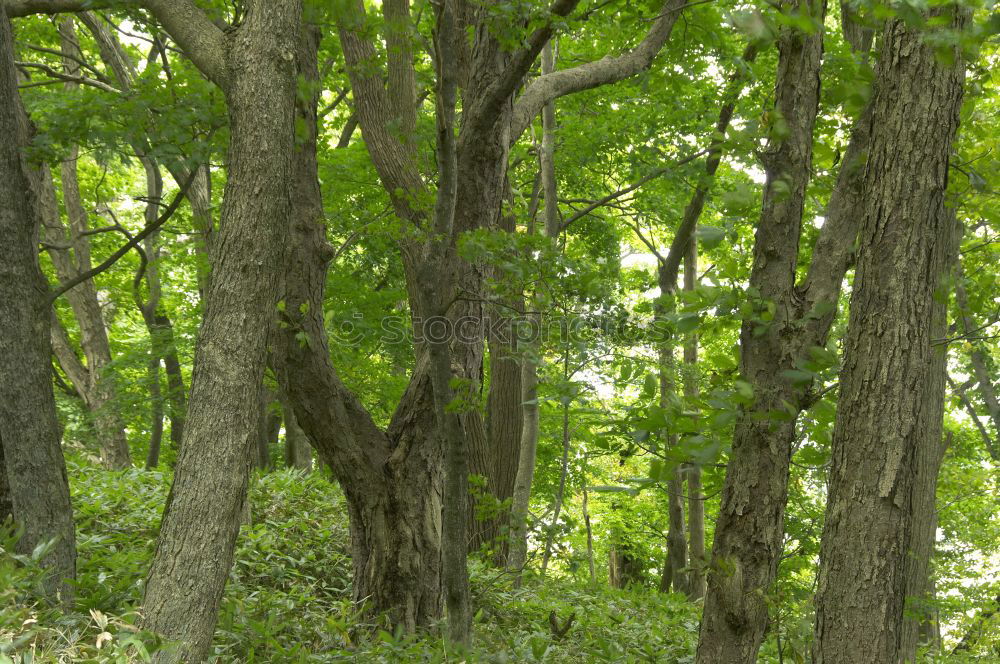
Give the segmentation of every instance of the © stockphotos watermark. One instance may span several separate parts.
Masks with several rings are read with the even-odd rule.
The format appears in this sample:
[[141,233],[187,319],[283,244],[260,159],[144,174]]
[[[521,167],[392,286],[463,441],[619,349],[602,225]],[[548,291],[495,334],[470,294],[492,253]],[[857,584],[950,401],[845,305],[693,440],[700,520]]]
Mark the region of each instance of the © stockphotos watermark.
[[519,314],[509,317],[494,316],[486,317],[468,316],[453,318],[440,316],[412,319],[399,315],[390,315],[373,319],[358,311],[348,316],[329,320],[328,331],[331,342],[343,346],[356,346],[376,340],[386,345],[424,343],[436,343],[479,344],[486,337],[504,344],[518,346],[551,342],[574,342],[602,339],[610,343],[627,345],[658,342],[670,338],[676,332],[672,321],[624,315],[589,314],[562,316]]

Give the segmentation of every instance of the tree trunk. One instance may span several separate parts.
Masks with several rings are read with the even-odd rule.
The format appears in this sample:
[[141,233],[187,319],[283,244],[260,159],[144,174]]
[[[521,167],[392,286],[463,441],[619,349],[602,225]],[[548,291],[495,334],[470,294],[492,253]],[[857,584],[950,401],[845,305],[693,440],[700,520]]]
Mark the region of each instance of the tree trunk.
[[279,267],[288,227],[290,160],[294,147],[295,49],[302,4],[298,0],[252,1],[241,26],[225,35],[193,7],[178,18],[175,3],[150,3],[155,13],[181,42],[194,40],[200,48],[190,52],[196,64],[222,86],[228,104],[231,133],[229,167],[213,273],[208,288],[204,319],[196,347],[192,391],[184,437],[145,592],[143,626],[178,642],[178,647],[159,656],[159,661],[201,661],[209,652],[222,593],[231,565],[248,483],[248,455],[255,436],[260,407],[259,390],[264,371],[267,333],[276,310]]
[[[682,463],[672,462],[666,489],[668,509],[667,553],[660,580],[660,589],[666,593],[672,587],[677,591],[686,592],[686,582],[683,570],[686,566],[687,557],[684,515],[684,489]],[[673,334],[666,331],[663,338],[658,341],[659,406],[666,420],[673,421],[672,412],[676,412],[676,376],[677,370]],[[665,331],[667,322],[666,316],[669,311],[675,310],[676,274],[670,274],[661,262],[659,273],[660,294],[655,306],[658,329]],[[676,448],[678,441],[676,433],[665,428],[661,433],[665,450]]]
[[61,449],[51,372],[50,328],[52,313],[47,284],[38,263],[37,250],[40,216],[32,196],[23,152],[31,138],[26,116],[19,102],[11,27],[4,8],[0,7],[0,126],[9,128],[7,139],[0,142],[0,440],[9,501],[15,521],[23,531],[17,545],[20,553],[30,554],[38,546],[55,539],[53,547],[40,563],[50,571],[43,584],[49,598],[71,603],[76,554],[74,526],[65,465]]
[[[437,435],[425,357],[420,361],[386,431],[379,430],[368,412],[342,382],[332,364],[323,316],[327,265],[334,252],[327,242],[316,158],[316,96],[299,100],[296,111],[309,135],[298,143],[293,157],[291,235],[286,252],[284,280],[285,324],[274,337],[273,361],[281,390],[288,394],[297,421],[323,461],[331,467],[346,495],[351,533],[354,601],[372,613],[387,615],[391,624],[410,632],[429,625],[441,616],[441,501],[443,477],[441,442]],[[300,39],[298,57],[301,76],[308,81],[318,80],[317,50],[320,33],[315,26],[306,26]]]
[[[2,435],[0,435],[0,525],[7,524],[8,519],[13,517],[13,506],[10,488],[7,477],[7,469],[3,454],[3,450]],[[5,16],[2,20],[6,20]]]
[[284,458],[285,466],[308,472],[312,471],[312,449],[304,432],[297,422],[292,404],[285,393],[279,390],[285,431]]
[[[928,367],[924,388],[925,403],[921,412],[921,422],[916,429],[920,432],[914,455],[914,480],[911,503],[912,521],[905,564],[905,605],[900,648],[900,659],[904,662],[915,662],[917,646],[923,637],[937,631],[935,612],[932,605],[934,584],[930,565],[934,550],[937,526],[936,493],[938,476],[949,441],[943,432],[948,345],[940,343],[932,347],[932,361]],[[940,275],[934,294],[930,320],[930,338],[934,341],[948,337],[948,297],[957,260],[960,232],[953,208],[941,211],[946,217],[942,231],[939,260],[933,272]]]
[[[529,507],[539,439],[538,369],[542,359],[542,346],[540,336],[541,317],[537,310],[541,305],[541,298],[535,298],[532,305],[533,312],[524,320],[529,327],[526,331],[529,340],[521,351],[521,398],[522,422],[511,514],[511,556],[507,567],[516,572],[515,585],[520,585],[522,572],[527,560],[527,542]],[[555,139],[555,103],[553,99],[542,108],[543,139],[539,157],[539,173],[544,203],[544,235],[554,243],[560,235],[560,224],[557,193],[558,189],[554,161]],[[543,48],[541,56],[541,70],[543,75],[551,74],[555,69],[555,52],[551,41]],[[528,235],[535,233],[535,222],[533,218],[528,221]]]
[[[517,472],[511,507],[511,541],[508,568],[515,573],[515,585],[519,585],[522,572],[527,560],[527,537],[530,500],[539,434],[538,376],[537,367],[538,358],[523,352],[521,359],[521,398],[523,417]],[[537,315],[529,314],[529,322],[538,323]],[[528,347],[533,350],[538,348],[537,340]]]
[[151,350],[147,365],[147,375],[150,403],[150,437],[145,466],[148,471],[158,466],[161,449],[163,430],[164,411],[161,391],[159,370],[160,366],[160,360]]
[[[688,543],[689,567],[687,591],[690,598],[696,600],[705,596],[706,587],[705,564],[705,497],[702,491],[701,466],[696,462],[688,465],[686,471],[688,499]],[[683,348],[684,360],[683,384],[685,396],[689,403],[697,399],[699,394],[698,353],[698,334],[692,330],[686,337]],[[690,292],[695,290],[698,281],[697,266],[697,242],[691,241],[688,246],[684,266],[684,290]]]
[[[123,424],[118,412],[117,393],[112,377],[105,375],[112,360],[107,332],[93,280],[87,280],[66,293],[80,330],[80,344],[87,362],[86,404],[92,416],[103,463],[107,468],[120,469],[130,467],[131,461]],[[88,228],[87,214],[83,207],[77,177],[78,148],[72,146],[69,156],[60,163],[61,187],[68,223],[65,227],[61,221],[50,172],[47,168],[42,168],[36,181],[45,217],[43,221],[47,243],[66,246],[67,241],[72,250],[49,249],[59,281],[65,282],[90,269],[91,265],[89,238],[84,234]],[[80,66],[72,57],[81,57],[72,18],[66,17],[59,24],[62,52],[71,57],[63,57],[63,66],[69,75],[78,75]],[[64,86],[69,90],[79,85],[68,81]]]
[[[553,515],[546,536],[546,544],[541,564],[541,572],[544,577],[551,555],[560,516],[565,498],[565,490],[568,473],[569,455],[571,442],[569,424],[570,401],[565,396],[562,406],[562,451],[560,469],[560,476],[556,494],[553,501]],[[569,346],[564,350],[563,365],[563,380],[566,385],[570,379],[569,364]]]
[[260,388],[260,415],[258,419],[258,427],[253,451],[251,458],[253,467],[260,470],[268,470],[272,467],[271,458],[271,448],[276,445],[281,425],[281,420],[274,408],[276,394],[263,383]]
[[[900,661],[907,560],[910,551],[916,469],[930,416],[929,372],[936,359],[931,322],[952,228],[944,207],[949,159],[961,107],[964,64],[956,49],[952,66],[943,65],[922,33],[895,19],[885,27],[873,98],[873,119],[865,179],[860,250],[845,341],[840,395],[834,434],[826,521],[822,540],[813,657],[815,662],[861,661],[890,664]],[[955,12],[955,27],[962,28],[969,10],[948,8],[934,13]]]
[[[750,285],[759,295],[755,316],[744,321],[741,332],[740,374],[753,390],[753,403],[746,405],[736,423],[716,529],[696,661],[700,664],[754,663],[768,623],[768,610],[765,597],[774,579],[781,550],[789,464],[796,412],[780,419],[769,416],[802,401],[800,389],[780,373],[785,369],[794,369],[805,348],[800,347],[796,307],[802,302],[794,286],[805,192],[811,166],[813,127],[818,107],[825,2],[801,0],[796,4],[800,12],[813,17],[815,30],[809,34],[786,28],[778,37],[779,58],[773,115],[781,127],[761,157],[767,174],[760,222],[757,229]],[[835,302],[843,272],[830,278],[832,294],[810,295]],[[808,345],[823,344],[811,338]]]

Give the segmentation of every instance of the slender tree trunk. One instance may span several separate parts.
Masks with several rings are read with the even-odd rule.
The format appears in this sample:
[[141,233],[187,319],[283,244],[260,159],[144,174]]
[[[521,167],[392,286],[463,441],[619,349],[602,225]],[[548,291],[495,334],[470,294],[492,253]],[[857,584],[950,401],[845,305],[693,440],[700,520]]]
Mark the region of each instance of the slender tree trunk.
[[[943,65],[923,34],[900,20],[892,20],[884,31],[873,99],[873,119],[865,179],[860,250],[853,289],[835,429],[826,521],[822,540],[813,657],[815,662],[861,661],[894,664],[900,661],[907,564],[911,543],[914,491],[921,443],[927,441],[923,427],[929,424],[929,375],[936,358],[932,332],[935,292],[939,289],[953,228],[944,208],[948,166],[961,106],[964,66],[960,53],[954,52],[954,64]],[[935,14],[955,12],[953,25],[961,29],[970,10],[946,7]]]
[[230,128],[229,167],[213,275],[209,283],[204,319],[196,348],[191,397],[184,437],[143,600],[143,626],[178,642],[178,647],[159,656],[159,662],[200,661],[208,654],[223,590],[232,562],[248,480],[248,455],[256,432],[260,406],[259,389],[264,373],[267,331],[276,312],[279,265],[288,227],[290,160],[294,147],[295,57],[302,3],[297,0],[250,1],[243,23],[233,32],[224,34],[193,6],[180,20],[173,5],[154,3],[154,11],[182,41],[196,38],[186,30],[199,30],[197,41],[203,52],[192,52],[196,64],[207,69],[224,90],[229,109]]
[[20,553],[29,554],[38,546],[54,540],[53,547],[40,563],[50,571],[43,583],[49,598],[71,603],[76,554],[73,516],[53,392],[50,337],[52,310],[47,284],[38,263],[37,251],[40,216],[29,184],[28,169],[23,153],[31,138],[27,118],[20,106],[15,68],[12,30],[4,8],[0,6],[0,125],[9,129],[5,140],[0,141],[0,434],[7,501],[22,534],[17,545]]
[[[520,583],[520,574],[527,561],[528,514],[539,439],[538,368],[542,360],[540,335],[541,315],[534,310],[525,319],[529,329],[524,330],[527,339],[521,357],[521,390],[522,426],[514,493],[511,512],[511,556],[508,568],[517,572],[516,584]],[[554,161],[555,139],[555,104],[554,99],[542,108],[543,139],[539,155],[539,170],[544,203],[544,233],[554,244],[560,233],[560,225],[557,193],[558,189]],[[543,48],[541,56],[541,69],[543,76],[555,70],[555,55],[553,43],[549,42]],[[534,233],[534,218],[528,221],[528,234]],[[536,298],[530,306],[535,309],[541,306],[541,300]]]
[[[688,498],[688,541],[689,567],[687,591],[692,600],[704,597],[706,589],[705,564],[705,497],[702,491],[701,466],[696,462],[687,465],[686,473]],[[698,353],[698,334],[692,330],[687,336],[684,342],[684,363],[683,384],[685,396],[689,403],[697,399],[699,394]],[[694,291],[698,283],[697,266],[698,251],[696,241],[690,241],[685,258],[684,271],[684,290],[690,292]]]
[[285,466],[308,472],[312,471],[312,449],[304,432],[297,422],[292,404],[286,393],[279,389],[285,433],[284,455],[283,455]]
[[[541,564],[541,572],[544,577],[552,554],[552,550],[565,496],[566,481],[568,476],[569,456],[571,441],[569,425],[570,399],[565,397],[562,406],[562,451],[560,469],[560,477],[557,490],[553,503],[553,514],[546,537],[546,544]],[[568,383],[570,377],[569,366],[569,346],[564,351],[563,364],[563,378],[564,384]]]
[[[660,589],[666,593],[672,586],[676,591],[685,592],[687,587],[683,570],[686,566],[687,558],[684,516],[684,488],[682,463],[673,463],[667,483],[668,522],[667,553],[660,580]],[[676,373],[675,340],[671,333],[665,333],[665,337],[658,342],[659,406],[668,422],[673,419],[670,413],[676,411]],[[661,262],[659,273],[660,296],[656,304],[658,329],[665,330],[667,322],[666,316],[668,312],[675,310],[676,274],[671,274]],[[677,434],[665,428],[661,433],[665,450],[676,448],[678,441]]]
[[594,555],[593,534],[591,521],[588,502],[588,492],[586,487],[583,488],[582,509],[586,532],[587,542],[587,555],[590,583],[596,586],[596,573]]
[[[112,377],[106,374],[111,361],[110,344],[93,280],[89,280],[76,287],[67,294],[81,333],[81,345],[87,360],[89,404],[92,415],[104,465],[112,470],[130,467],[131,461],[123,424],[118,411],[117,392]],[[91,268],[89,238],[83,234],[88,230],[87,214],[83,207],[77,177],[78,149],[73,146],[68,157],[60,163],[61,188],[68,221],[68,232],[73,252],[73,258],[63,262],[53,257],[60,281],[66,281]],[[66,17],[59,24],[62,52],[70,57],[63,57],[63,65],[69,75],[79,74],[79,65],[72,57],[81,57],[72,17]],[[65,238],[57,207],[47,224],[59,225],[56,234]],[[77,83],[66,82],[67,91],[79,87]]]
[[160,381],[160,360],[151,350],[147,363],[147,375],[150,403],[150,437],[145,466],[148,471],[158,466],[161,449],[163,432],[164,412]]
[[[517,474],[513,494],[511,512],[511,545],[507,568],[515,572],[515,585],[519,585],[522,572],[527,560],[527,539],[529,508],[539,433],[539,419],[537,358],[529,351],[536,351],[539,347],[537,340],[527,345],[521,357],[521,399],[523,416]],[[530,313],[526,321],[530,324],[538,325],[538,316]]]

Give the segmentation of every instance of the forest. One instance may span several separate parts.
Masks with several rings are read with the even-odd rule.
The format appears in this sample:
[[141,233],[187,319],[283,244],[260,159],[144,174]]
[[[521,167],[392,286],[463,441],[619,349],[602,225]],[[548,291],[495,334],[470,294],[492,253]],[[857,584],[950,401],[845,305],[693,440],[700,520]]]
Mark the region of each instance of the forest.
[[982,0],[0,0],[0,664],[114,663],[521,662],[880,664],[1000,662],[1000,6]]

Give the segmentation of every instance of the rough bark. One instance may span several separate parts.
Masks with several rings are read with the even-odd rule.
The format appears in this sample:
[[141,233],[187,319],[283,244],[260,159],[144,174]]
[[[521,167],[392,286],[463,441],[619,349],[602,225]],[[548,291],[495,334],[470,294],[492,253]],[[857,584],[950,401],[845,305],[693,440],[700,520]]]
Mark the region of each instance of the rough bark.
[[[939,632],[933,605],[934,589],[931,566],[937,527],[936,493],[938,476],[948,444],[948,438],[943,431],[948,350],[948,343],[933,343],[932,354],[924,385],[922,408],[913,465],[914,478],[910,508],[912,522],[905,561],[904,618],[900,640],[900,659],[904,662],[915,662],[917,648],[922,638]],[[937,340],[948,338],[948,306],[960,236],[958,223],[953,208],[941,211],[946,217],[939,242],[940,248],[932,274],[937,275],[930,317],[930,339]]]
[[[744,321],[741,332],[740,374],[753,388],[753,403],[745,406],[736,423],[716,529],[697,655],[698,664],[754,662],[769,620],[765,595],[774,579],[781,550],[789,462],[794,432],[794,414],[773,418],[771,413],[786,413],[788,405],[802,403],[801,389],[780,373],[794,368],[806,348],[824,343],[825,333],[817,339],[796,333],[800,315],[803,319],[811,307],[800,313],[797,308],[808,305],[794,287],[805,192],[811,166],[812,132],[819,101],[819,70],[822,54],[824,2],[804,0],[797,3],[798,12],[814,17],[814,32],[808,33],[786,29],[778,37],[779,58],[773,115],[780,126],[762,157],[767,177],[760,221],[757,229],[750,285],[757,302],[757,316]],[[835,303],[837,290],[823,293],[823,301]],[[838,240],[849,243],[852,235],[849,228]],[[830,276],[837,289],[844,274]],[[770,321],[759,315],[773,309]]]
[[[440,616],[442,604],[440,568],[442,467],[440,442],[436,432],[425,363],[420,362],[387,430],[379,430],[364,407],[343,384],[331,362],[323,315],[327,265],[335,252],[327,241],[316,161],[316,86],[308,87],[315,92],[311,98],[300,98],[296,110],[309,135],[298,142],[293,158],[291,183],[293,207],[282,298],[286,302],[283,324],[275,338],[273,356],[279,383],[291,400],[297,422],[306,433],[321,459],[331,467],[347,498],[351,536],[354,600],[372,613],[385,613],[392,624],[409,631],[428,626]],[[307,26],[300,37],[298,56],[299,71],[306,81],[318,81],[317,48],[320,35],[318,28]]]
[[254,438],[259,410],[259,388],[264,372],[266,334],[276,310],[278,273],[290,209],[289,191],[290,159],[294,146],[295,55],[301,4],[298,0],[256,1],[249,3],[244,23],[225,35],[190,3],[146,3],[175,39],[182,45],[203,72],[222,87],[228,103],[230,126],[229,169],[214,269],[207,295],[204,319],[196,348],[191,397],[184,437],[143,600],[143,626],[177,642],[177,647],[160,655],[160,661],[200,661],[208,654],[224,586],[231,566],[248,479],[247,455]]
[[17,545],[19,552],[29,554],[39,545],[55,540],[53,547],[40,563],[50,571],[44,582],[45,591],[52,600],[71,601],[76,556],[74,524],[52,386],[50,332],[52,314],[47,284],[38,263],[37,248],[40,218],[29,184],[28,167],[22,152],[31,139],[27,119],[19,103],[11,26],[0,6],[0,124],[11,132],[0,144],[0,327],[0,443],[3,447],[3,465],[11,510],[22,533]]
[[[825,527],[822,540],[813,657],[815,662],[859,661],[894,664],[900,660],[907,563],[913,524],[913,504],[919,449],[929,417],[929,371],[935,360],[931,322],[951,228],[944,207],[949,159],[961,107],[964,65],[958,52],[952,65],[943,65],[920,32],[895,19],[885,28],[874,89],[872,125],[862,207],[861,240],[844,351]],[[935,13],[954,11],[957,28],[962,25],[969,10],[948,8]]]

